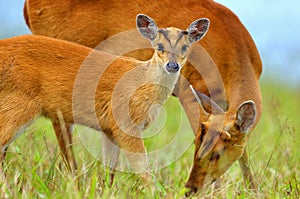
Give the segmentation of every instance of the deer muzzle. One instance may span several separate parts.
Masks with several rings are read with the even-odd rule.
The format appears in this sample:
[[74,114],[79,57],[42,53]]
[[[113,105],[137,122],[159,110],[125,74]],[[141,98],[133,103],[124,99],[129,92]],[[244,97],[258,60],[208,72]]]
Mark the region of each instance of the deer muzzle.
[[179,64],[175,62],[168,62],[166,65],[166,70],[170,73],[175,73],[179,71]]

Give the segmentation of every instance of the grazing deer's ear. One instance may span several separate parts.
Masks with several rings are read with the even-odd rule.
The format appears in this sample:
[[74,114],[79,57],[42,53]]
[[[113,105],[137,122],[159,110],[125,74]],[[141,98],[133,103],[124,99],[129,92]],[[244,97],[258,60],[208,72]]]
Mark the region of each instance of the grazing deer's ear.
[[215,102],[210,98],[204,94],[195,90],[192,85],[190,85],[190,89],[191,89],[195,97],[198,102],[202,107],[205,112],[209,114],[219,114],[224,113],[223,109]]
[[204,18],[201,18],[191,23],[187,30],[188,31],[189,41],[192,43],[199,40],[204,37],[208,30],[209,26],[210,23],[208,19]]
[[239,107],[237,113],[236,122],[234,123],[238,126],[239,130],[245,133],[247,133],[247,132],[252,125],[254,124],[256,117],[256,106],[254,102],[250,100],[242,103]]
[[226,131],[222,131],[221,134],[221,139],[224,140],[231,140],[231,134]]
[[154,20],[147,16],[143,14],[138,14],[136,18],[136,24],[137,28],[141,35],[147,39],[152,40],[156,38],[158,28]]
[[214,147],[218,141],[221,134],[218,131],[210,130],[204,135],[203,140],[196,155],[196,156],[199,160],[205,157]]

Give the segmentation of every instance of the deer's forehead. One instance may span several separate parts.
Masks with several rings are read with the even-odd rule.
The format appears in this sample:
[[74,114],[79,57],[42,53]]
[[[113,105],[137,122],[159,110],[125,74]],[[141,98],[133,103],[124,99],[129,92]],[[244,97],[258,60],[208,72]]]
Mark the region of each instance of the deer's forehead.
[[179,43],[183,41],[184,41],[184,35],[180,29],[174,28],[167,28],[165,29],[161,29],[158,31],[160,35],[160,40],[165,42],[169,44],[170,46],[174,47]]
[[[230,135],[232,132],[232,130],[234,126],[234,122],[232,121],[228,121],[223,119],[225,118],[218,118],[215,120],[211,120],[207,122],[203,123],[202,124],[201,131],[198,133],[202,134],[201,133],[204,129],[205,133],[218,132],[221,134],[224,131],[229,133],[230,131]],[[235,136],[236,135],[231,135],[233,136]]]

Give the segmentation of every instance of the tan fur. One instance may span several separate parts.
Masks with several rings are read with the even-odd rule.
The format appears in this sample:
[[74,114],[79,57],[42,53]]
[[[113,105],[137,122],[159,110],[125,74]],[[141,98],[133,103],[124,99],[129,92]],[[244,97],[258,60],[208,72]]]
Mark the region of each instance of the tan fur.
[[[199,42],[203,48],[199,47],[193,47],[188,60],[197,60],[197,63],[188,63],[180,73],[185,77],[181,77],[175,91],[179,97],[180,101],[183,105],[196,136],[199,136],[199,123],[208,122],[212,116],[204,113],[198,104],[194,103],[195,99],[189,88],[190,83],[195,89],[207,95],[226,111],[225,126],[232,126],[239,105],[246,100],[251,100],[255,102],[257,112],[255,124],[259,121],[261,113],[261,96],[258,82],[262,71],[262,63],[256,47],[250,35],[236,15],[225,7],[211,0],[183,0],[175,1],[165,0],[155,1],[141,0],[137,1],[129,0],[125,2],[116,0],[108,1],[104,0],[92,1],[53,1],[27,0],[25,5],[24,12],[29,26],[34,34],[40,34],[76,42],[93,48],[106,39],[120,32],[134,28],[133,17],[142,10],[147,14],[155,17],[158,26],[167,26],[171,24],[180,28],[185,28],[191,17],[196,18],[205,17],[210,19],[211,23],[209,32],[203,40]],[[230,165],[241,157],[240,164],[245,177],[250,181],[251,175],[247,163],[247,156],[242,150],[236,149],[230,154],[225,153],[221,155]],[[138,50],[133,56],[144,60],[151,56],[152,51]],[[220,175],[229,167],[225,166],[220,170],[216,167],[210,170],[216,178]],[[194,172],[195,182],[198,177],[205,178],[204,174]],[[197,180],[196,184],[198,188],[203,185],[203,181]],[[247,139],[242,142],[243,150]],[[217,146],[222,144],[218,142]]]

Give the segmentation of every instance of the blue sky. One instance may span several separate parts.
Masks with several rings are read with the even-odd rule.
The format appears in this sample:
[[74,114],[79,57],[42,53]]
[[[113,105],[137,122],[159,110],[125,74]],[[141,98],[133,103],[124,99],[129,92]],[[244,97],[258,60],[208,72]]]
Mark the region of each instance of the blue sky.
[[300,0],[288,0],[284,1],[280,0],[253,0],[241,1],[219,0],[217,1],[228,7],[238,15],[241,20],[246,26],[256,43],[262,57],[264,64],[264,76],[270,75],[282,81],[287,82],[294,86],[300,86],[300,38],[299,40],[300,32]]
[[[277,79],[284,82],[289,82],[290,85],[296,86],[300,85],[300,17],[300,0],[246,0],[241,1],[223,0],[218,0],[217,2],[221,3],[236,13],[251,34],[256,43],[262,57],[264,65],[263,76],[272,76]],[[30,33],[23,19],[23,8],[24,0],[0,0],[0,36],[7,37]]]

